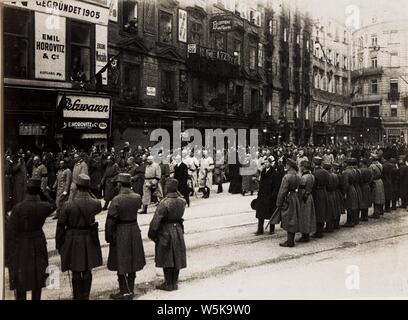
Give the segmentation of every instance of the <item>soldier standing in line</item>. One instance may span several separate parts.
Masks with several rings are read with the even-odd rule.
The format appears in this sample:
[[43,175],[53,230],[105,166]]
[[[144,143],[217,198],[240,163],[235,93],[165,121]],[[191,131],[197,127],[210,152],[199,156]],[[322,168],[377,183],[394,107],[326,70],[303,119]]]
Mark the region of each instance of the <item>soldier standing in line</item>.
[[372,199],[371,190],[370,186],[372,181],[372,175],[370,169],[368,169],[368,160],[364,159],[363,158],[360,162],[360,170],[359,168],[361,178],[360,181],[360,186],[362,193],[362,201],[360,211],[361,211],[361,215],[360,219],[363,223],[368,221],[368,211],[369,209],[372,205]]
[[43,201],[47,201],[52,202],[51,196],[49,195],[48,188],[48,171],[46,167],[41,161],[40,157],[36,155],[33,159],[33,164],[32,177],[30,178],[37,180],[41,180],[41,185],[40,190],[41,188],[40,196]]
[[106,242],[109,243],[108,269],[112,271],[117,271],[119,287],[119,292],[111,295],[110,298],[117,300],[131,300],[134,296],[134,288],[136,276],[136,272],[142,270],[146,263],[142,239],[140,229],[137,220],[137,213],[141,206],[142,201],[140,195],[131,190],[131,174],[120,173],[116,180],[120,194],[114,197],[109,208],[105,228],[105,234]]
[[56,220],[58,217],[64,204],[68,199],[71,183],[72,174],[70,169],[66,165],[64,160],[59,161],[59,169],[56,176],[56,180],[52,189],[56,191],[56,216],[52,219]]
[[72,179],[69,197],[69,200],[72,200],[74,197],[76,192],[76,188],[79,175],[82,174],[88,175],[88,166],[86,162],[84,160],[84,155],[82,154],[75,153],[74,156],[74,160],[75,164],[73,168],[72,175]]
[[326,226],[324,230],[325,233],[334,233],[334,226],[336,218],[337,218],[336,213],[336,196],[335,192],[337,187],[338,182],[337,179],[337,175],[332,174],[331,169],[332,171],[332,165],[329,163],[324,163],[323,168],[329,173],[328,178],[326,190],[327,190],[327,195],[328,199],[327,206],[328,209],[326,213]]
[[170,178],[167,182],[167,195],[160,203],[157,208],[154,216],[150,224],[148,234],[149,238],[155,242],[155,259],[156,267],[163,268],[165,280],[165,282],[155,288],[162,290],[169,291],[177,290],[178,286],[179,270],[187,267],[186,260],[186,248],[184,240],[184,232],[183,219],[186,203],[184,199],[178,197],[177,193],[178,185],[178,180]]
[[39,196],[41,184],[41,180],[35,179],[30,179],[27,184],[27,194],[24,200],[15,206],[13,209],[6,228],[6,265],[9,269],[10,273],[10,289],[15,291],[15,296],[16,300],[27,300],[26,291],[32,291],[32,300],[40,300],[42,288],[46,286],[48,259],[47,244],[45,235],[42,229],[46,219],[55,209],[53,205],[47,202],[41,201]]
[[336,190],[336,196],[339,213],[336,218],[334,225],[334,229],[336,230],[340,229],[340,223],[341,215],[345,214],[344,203],[344,198],[342,192],[342,188],[341,184],[342,178],[342,165],[338,163],[334,163],[333,165],[334,171],[333,173],[337,175],[338,183]]
[[73,300],[89,300],[92,282],[92,269],[102,265],[102,254],[98,234],[98,224],[95,220],[95,216],[102,211],[101,202],[91,196],[89,192],[90,184],[90,177],[84,174],[80,174],[77,178],[76,183],[76,192],[72,199],[67,202],[62,210],[58,220],[56,235],[56,248],[61,256],[61,268],[62,272],[69,271],[73,273],[72,278]]
[[148,206],[151,202],[152,198],[152,195],[156,195],[159,202],[163,194],[160,182],[161,178],[161,169],[159,164],[153,162],[154,158],[153,156],[148,156],[146,160],[147,164],[145,168],[145,178],[143,188],[143,196],[142,200],[143,204],[143,210],[140,214],[146,214]]
[[384,185],[382,179],[381,180],[383,170],[383,166],[379,161],[379,156],[375,154],[372,154],[372,159],[373,159],[372,163],[369,168],[371,171],[373,179],[372,186],[372,198],[374,206],[374,214],[369,218],[378,219],[383,215],[383,209],[385,201]]
[[343,171],[341,184],[342,186],[342,191],[344,198],[344,202],[345,208],[347,212],[347,223],[342,227],[352,228],[355,226],[355,222],[357,218],[358,214],[359,207],[358,196],[357,192],[355,188],[355,184],[356,176],[354,167],[353,167],[357,160],[353,158],[346,159],[347,168]]

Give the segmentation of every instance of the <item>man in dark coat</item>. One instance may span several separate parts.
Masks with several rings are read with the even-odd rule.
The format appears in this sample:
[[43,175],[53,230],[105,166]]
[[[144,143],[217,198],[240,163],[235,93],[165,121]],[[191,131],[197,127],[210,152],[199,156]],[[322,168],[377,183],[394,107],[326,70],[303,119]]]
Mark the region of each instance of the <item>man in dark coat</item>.
[[88,162],[89,174],[91,181],[91,188],[90,186],[91,191],[98,199],[101,198],[101,191],[100,187],[103,174],[102,163],[102,158],[100,154],[96,152],[95,148],[90,157]]
[[323,164],[323,168],[329,173],[327,187],[326,187],[328,199],[328,209],[326,213],[326,226],[323,232],[329,233],[333,233],[334,229],[335,221],[337,220],[336,195],[336,191],[338,184],[338,177],[332,171],[332,165],[328,163]]
[[57,226],[56,237],[56,248],[59,252],[61,256],[61,268],[63,272],[70,270],[73,272],[72,279],[73,296],[74,300],[89,300],[92,282],[92,269],[102,265],[102,257],[101,248],[98,236],[98,225],[95,221],[95,215],[99,214],[102,210],[100,201],[95,199],[89,194],[90,180],[89,175],[81,174],[77,177],[76,186],[76,193],[73,198],[66,203],[59,217]]
[[328,203],[327,186],[329,182],[329,173],[321,167],[323,158],[319,157],[314,157],[313,161],[315,165],[314,173],[315,181],[314,187],[312,195],[315,203],[316,219],[317,224],[316,227],[316,233],[311,237],[316,238],[323,238],[323,234],[324,226],[327,220],[328,210],[329,210]]
[[186,248],[184,238],[183,216],[186,203],[184,199],[179,198],[177,194],[178,184],[177,180],[169,178],[167,182],[167,195],[159,204],[150,225],[148,233],[148,237],[155,242],[155,259],[156,267],[163,268],[165,280],[164,283],[156,287],[158,289],[168,291],[178,290],[177,283],[180,269],[186,268]]
[[6,232],[6,266],[8,266],[10,273],[10,290],[15,290],[15,296],[16,300],[26,300],[26,291],[32,291],[32,300],[40,300],[42,288],[46,286],[48,260],[47,243],[44,233],[42,229],[46,219],[55,209],[53,205],[47,202],[42,202],[39,197],[41,184],[41,180],[30,179],[27,184],[27,194],[25,199],[14,207],[8,222]]
[[[260,175],[260,179],[258,197],[256,201],[256,217],[258,220],[258,229],[255,235],[262,235],[264,232],[264,222],[267,218],[269,220],[276,209],[276,202],[281,182],[283,177],[277,171],[275,167],[275,159],[273,156],[269,156],[264,163],[264,167]],[[275,231],[275,225],[271,223],[270,226],[270,234],[273,234]]]
[[358,161],[354,158],[350,158],[346,160],[347,168],[343,171],[341,184],[342,186],[342,191],[344,198],[344,205],[347,212],[347,219],[346,224],[342,226],[350,228],[355,227],[355,223],[358,217],[359,204],[358,195],[356,189],[355,190],[356,172],[354,166]]
[[396,159],[391,157],[390,162],[392,164],[391,177],[393,188],[393,192],[391,201],[392,203],[391,210],[393,211],[397,210],[397,204],[399,200],[400,197],[399,186],[400,181],[399,172]]
[[188,169],[187,165],[183,162],[181,157],[182,156],[178,155],[174,159],[176,163],[174,167],[174,177],[178,182],[178,190],[182,196],[183,196],[187,204],[189,208],[190,206],[190,202],[189,197],[190,191],[188,185],[188,181],[189,177],[188,173]]
[[383,215],[385,199],[385,195],[384,186],[382,178],[383,167],[379,160],[379,156],[373,153],[372,158],[373,160],[369,168],[371,171],[373,179],[371,187],[372,191],[372,198],[374,206],[374,212],[371,218],[375,219],[379,219],[381,215]]
[[130,174],[120,173],[117,178],[119,193],[116,197],[114,197],[109,208],[105,228],[105,234],[106,242],[109,243],[108,269],[112,271],[117,271],[119,286],[119,292],[111,295],[111,299],[120,300],[129,300],[133,298],[136,272],[142,270],[146,263],[142,239],[140,230],[137,220],[137,213],[142,204],[141,196],[135,193],[131,189],[131,178]]
[[391,212],[391,203],[393,196],[394,192],[393,188],[392,175],[394,167],[394,165],[387,159],[386,158],[383,164],[383,173],[382,178],[384,187],[385,205],[384,212],[387,213]]
[[361,221],[366,222],[368,221],[368,211],[371,206],[372,206],[372,202],[371,187],[370,187],[372,180],[372,175],[370,169],[368,169],[368,160],[364,159],[360,161],[360,170],[359,168],[360,176],[360,188],[362,192],[362,201],[360,207],[361,216],[360,219]]
[[13,186],[13,195],[14,205],[18,204],[19,203],[24,200],[25,196],[27,177],[27,172],[26,165],[24,159],[23,154],[18,154],[17,156],[16,163],[12,166]]
[[117,190],[115,186],[114,180],[118,174],[119,174],[120,170],[118,163],[110,156],[108,156],[106,162],[107,162],[107,166],[104,174],[101,181],[101,185],[103,186],[105,203],[103,209],[103,210],[107,210],[110,202],[116,195],[117,194]]

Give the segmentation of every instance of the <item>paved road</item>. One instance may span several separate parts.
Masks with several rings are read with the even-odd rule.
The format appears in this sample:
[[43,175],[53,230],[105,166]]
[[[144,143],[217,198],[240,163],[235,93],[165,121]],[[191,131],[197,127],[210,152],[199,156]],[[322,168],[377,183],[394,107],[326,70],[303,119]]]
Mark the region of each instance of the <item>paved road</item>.
[[[162,271],[154,267],[154,245],[147,237],[148,226],[153,214],[139,216],[147,261],[145,268],[137,274],[136,284],[137,290],[136,299],[183,299],[206,298],[212,299],[225,298],[279,298],[278,292],[290,298],[301,297],[296,295],[301,282],[309,292],[316,291],[317,297],[331,297],[318,290],[323,276],[333,280],[332,269],[344,285],[344,266],[353,262],[346,259],[355,257],[362,266],[364,261],[376,258],[376,254],[362,258],[372,250],[376,249],[382,252],[381,247],[388,248],[390,254],[380,258],[400,263],[403,269],[404,261],[405,240],[408,235],[408,217],[405,211],[390,214],[379,220],[363,224],[352,230],[344,229],[321,240],[298,246],[292,249],[278,247],[285,236],[284,230],[278,229],[276,234],[257,237],[253,235],[256,228],[255,216],[249,205],[254,197],[229,194],[225,193],[218,195],[214,193],[210,199],[194,199],[191,207],[186,210],[185,218],[186,242],[188,253],[188,268],[181,271],[179,291],[168,293],[155,290],[154,286],[163,280]],[[117,288],[116,275],[104,266],[94,270],[94,281],[91,295],[91,299],[106,299]],[[70,299],[71,293],[68,274],[64,273],[59,276],[59,288],[44,290],[43,299]],[[45,227],[50,258],[50,264],[58,268],[60,262],[55,246],[54,238],[56,221],[48,220]],[[106,211],[97,216],[101,227],[100,236],[105,266],[108,254],[108,246],[104,241],[104,227],[106,216]],[[385,266],[379,263],[367,263],[371,272],[385,268]],[[322,283],[330,283],[327,289],[339,295],[341,290],[333,289],[333,283],[326,280]],[[12,294],[9,290],[6,297],[11,298]],[[321,262],[327,263],[326,267]]]

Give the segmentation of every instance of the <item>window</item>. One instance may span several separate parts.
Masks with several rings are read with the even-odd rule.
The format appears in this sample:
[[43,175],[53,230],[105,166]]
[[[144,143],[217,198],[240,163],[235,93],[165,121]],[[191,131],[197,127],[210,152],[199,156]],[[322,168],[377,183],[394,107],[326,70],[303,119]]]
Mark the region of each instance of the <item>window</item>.
[[374,47],[376,47],[378,43],[378,40],[377,35],[372,35],[371,38],[371,45]]
[[288,32],[287,28],[284,28],[283,40],[284,42],[288,42]]
[[132,0],[124,0],[122,3],[122,16],[123,30],[126,32],[133,33],[137,33],[138,27],[138,4],[136,1]]
[[203,25],[200,23],[193,22],[192,24],[191,22],[190,33],[190,43],[200,45],[202,45],[204,40],[203,29]]
[[318,73],[316,73],[314,77],[314,86],[316,89],[320,89],[320,74]]
[[258,46],[258,67],[262,68],[263,67],[263,63],[264,57],[263,47],[262,43],[259,43]]
[[234,55],[236,59],[237,64],[240,65],[241,65],[241,55],[242,45],[241,41],[237,40],[235,40],[234,45]]
[[398,105],[391,105],[391,117],[398,117]]
[[391,79],[390,82],[390,91],[393,92],[398,92],[399,88],[398,87],[398,79]]
[[368,110],[367,109],[368,114],[368,117],[373,118],[379,118],[380,114],[379,116],[379,106],[371,106],[367,108]]
[[390,31],[390,39],[389,44],[397,44],[398,42],[398,32],[397,30],[394,30]]
[[348,60],[347,56],[343,56],[343,68],[346,70],[348,70]]
[[122,98],[127,101],[134,101],[139,99],[140,87],[140,66],[136,64],[128,63],[123,63],[123,71],[122,94]]
[[250,64],[249,66],[251,70],[255,70],[256,68],[256,62],[257,48],[254,46],[250,46],[249,51],[250,51],[249,54]]
[[390,65],[392,68],[396,68],[400,67],[399,62],[399,57],[398,52],[392,52],[390,56],[391,60],[390,63]]
[[340,55],[341,54],[337,53],[335,55],[335,65],[338,67],[340,67]]
[[251,111],[254,111],[259,110],[259,93],[257,89],[252,89],[251,92]]
[[75,21],[71,21],[71,80],[76,81],[84,82],[89,80],[91,75],[92,58],[91,39],[91,31],[92,25],[90,24]]
[[244,93],[243,86],[237,85],[235,89],[236,102],[238,106],[238,109],[242,109],[243,108],[244,98]]
[[214,32],[215,45],[214,43],[215,49],[223,51],[224,49],[225,51],[225,34],[223,33],[216,32],[215,34]]
[[172,43],[172,15],[168,13],[161,11],[160,10],[159,27],[159,41],[163,43],[170,44]]
[[175,90],[175,74],[169,71],[162,71],[161,74],[161,102],[164,104],[172,103],[174,102]]
[[5,77],[28,78],[29,44],[28,38],[29,20],[29,12],[10,8],[4,8],[4,53],[7,54],[7,58],[4,58],[4,71]]
[[377,68],[378,66],[378,62],[377,57],[372,57],[371,60],[371,64],[372,68]]
[[343,43],[347,44],[347,32],[345,29],[343,39]]
[[375,79],[376,80],[372,80],[371,83],[371,93],[374,94],[378,94],[378,81]]
[[322,111],[322,107],[320,104],[316,106],[315,115],[315,122],[320,122],[322,121],[321,116]]
[[203,106],[204,104],[204,99],[203,101],[204,93],[203,82],[201,79],[194,77],[192,80],[192,87],[193,105],[196,106]]

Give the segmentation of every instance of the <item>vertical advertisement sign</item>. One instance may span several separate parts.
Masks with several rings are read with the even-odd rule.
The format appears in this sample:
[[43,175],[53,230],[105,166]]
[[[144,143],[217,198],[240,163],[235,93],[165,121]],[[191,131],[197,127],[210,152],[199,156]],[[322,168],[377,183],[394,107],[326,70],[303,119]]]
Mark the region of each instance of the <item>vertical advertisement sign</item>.
[[187,43],[187,11],[180,9],[178,11],[178,38],[179,42]]
[[118,22],[118,0],[110,0],[109,16],[109,20],[111,21]]
[[35,78],[39,79],[56,80],[60,80],[64,81],[66,73],[65,67],[66,55],[66,19],[59,16],[35,12]]
[[[107,32],[107,27],[100,25],[95,25],[95,69],[97,74],[102,68],[104,68],[108,61],[108,53],[107,49],[108,45]],[[102,85],[108,85],[107,74],[107,69],[102,75]]]

